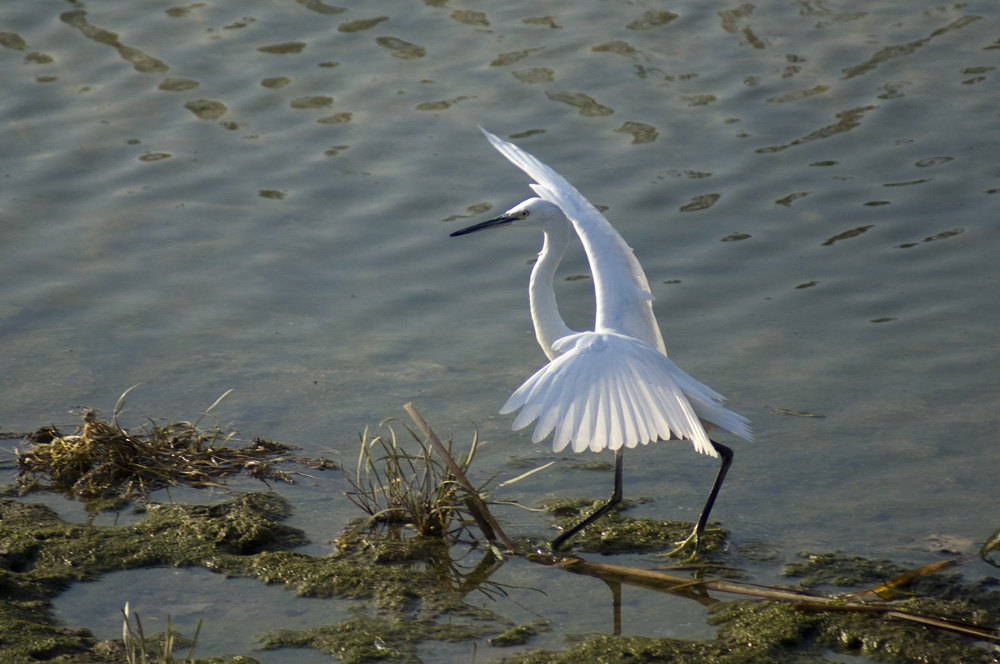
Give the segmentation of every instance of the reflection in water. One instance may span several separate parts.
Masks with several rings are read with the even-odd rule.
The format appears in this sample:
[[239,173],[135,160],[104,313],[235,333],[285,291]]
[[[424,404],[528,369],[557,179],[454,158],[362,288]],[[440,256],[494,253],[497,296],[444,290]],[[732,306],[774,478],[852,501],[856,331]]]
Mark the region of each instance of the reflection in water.
[[326,108],[332,106],[334,102],[334,98],[326,95],[317,95],[313,96],[301,97],[293,99],[289,102],[289,107],[296,109]]
[[262,46],[257,49],[259,51],[263,53],[278,54],[293,54],[302,52],[307,46],[305,42],[288,42],[284,43]]
[[626,28],[633,30],[648,30],[664,26],[671,22],[679,17],[679,15],[669,11],[650,10],[643,13],[639,18],[635,19],[627,24]]
[[391,55],[396,58],[407,59],[421,58],[425,56],[427,52],[425,48],[394,37],[378,37],[375,41],[380,46],[392,51]]
[[857,128],[861,123],[861,119],[869,112],[879,108],[873,105],[866,106],[836,113],[837,122],[818,129],[803,137],[795,139],[785,145],[757,148],[757,152],[763,154],[777,152],[792,146],[800,145],[814,140],[827,138]]
[[178,92],[193,89],[199,86],[199,82],[190,79],[178,78],[166,78],[158,86],[161,90]]
[[633,136],[632,145],[641,144],[653,142],[659,134],[653,126],[642,123],[629,121],[613,131],[629,134]]
[[[803,550],[838,548],[892,558],[901,544],[934,533],[973,540],[996,528],[988,511],[968,508],[993,501],[996,415],[996,223],[998,3],[873,0],[848,11],[832,2],[765,0],[714,7],[683,0],[660,12],[635,4],[584,0],[549,10],[526,4],[297,1],[164,4],[137,0],[78,8],[49,3],[6,3],[2,30],[4,167],[0,172],[0,329],[5,361],[0,386],[6,431],[64,423],[77,404],[111,403],[127,386],[145,381],[144,395],[125,418],[171,413],[235,387],[224,416],[236,427],[327,455],[354,457],[353,433],[415,401],[443,427],[480,426],[483,468],[502,471],[522,441],[496,411],[520,377],[544,359],[532,344],[521,288],[499,288],[538,248],[499,232],[484,253],[455,251],[443,239],[463,218],[509,208],[525,179],[495,166],[475,127],[489,126],[551,160],[591,198],[600,201],[646,268],[676,361],[706,376],[758,423],[762,442],[740,460],[717,515],[725,526],[782,559]],[[494,576],[548,592],[518,598],[556,625],[528,647],[563,647],[565,634],[608,630],[607,594],[507,565]],[[630,470],[630,492],[654,498],[657,515],[689,503],[709,468],[651,458]],[[348,516],[339,481],[321,477],[288,490],[297,516],[320,550]],[[626,594],[625,632],[699,639],[714,636],[702,617]],[[503,495],[528,507],[545,497],[579,494],[577,471],[528,478]],[[556,279],[567,316],[586,325],[592,304],[592,281]],[[546,517],[520,511],[503,525],[516,536],[548,529]],[[571,247],[564,274],[584,275],[587,265]],[[771,408],[827,414],[823,419],[770,415]],[[552,599],[579,591],[571,613]],[[294,100],[336,99],[309,112]],[[776,574],[770,562],[748,573]]]
[[300,4],[311,10],[324,15],[334,15],[348,11],[347,8],[338,7],[325,4],[322,0],[295,0]]
[[88,12],[81,10],[61,13],[60,20],[78,29],[87,38],[100,43],[112,46],[118,51],[122,58],[132,63],[136,70],[143,73],[161,73],[166,71],[170,68],[162,61],[147,54],[136,48],[124,45],[118,40],[118,34],[95,26],[89,23],[86,17]]
[[531,55],[533,52],[543,50],[540,48],[534,48],[520,51],[502,53],[495,57],[489,64],[490,67],[505,66],[510,65]]
[[340,32],[358,32],[371,29],[383,22],[389,20],[389,16],[382,16],[370,19],[361,19],[340,24],[336,29]]
[[705,210],[709,208],[717,202],[722,197],[722,193],[711,193],[707,194],[702,194],[694,197],[691,202],[679,208],[679,212],[689,212]]
[[463,95],[451,99],[421,103],[416,106],[416,109],[422,111],[438,111],[446,109],[461,101],[469,99],[471,97]]
[[520,81],[524,83],[547,83],[555,80],[555,73],[552,69],[541,67],[536,67],[525,69],[512,71],[511,74]]
[[793,91],[770,97],[766,101],[770,103],[783,103],[796,101],[827,92],[831,87],[827,85],[819,84],[810,89]]
[[856,237],[864,233],[874,226],[872,225],[864,225],[843,232],[829,238],[822,243],[823,246],[830,246],[840,241]]
[[481,27],[486,27],[490,25],[489,21],[487,20],[485,12],[473,10],[459,10],[455,9],[450,15],[453,20],[466,25]]
[[591,47],[591,51],[596,53],[609,52],[631,58],[635,58],[639,54],[637,50],[626,42],[618,40]]
[[970,25],[981,19],[981,16],[967,15],[955,20],[944,26],[935,30],[927,37],[902,44],[895,44],[882,48],[865,61],[861,63],[843,69],[843,80],[866,74],[888,61],[913,54],[916,50],[928,44],[935,38]]
[[203,99],[186,102],[183,106],[199,117],[206,120],[218,119],[227,113],[228,109],[226,105],[219,101]]
[[587,117],[602,116],[611,115],[615,110],[600,104],[594,99],[585,93],[559,91],[561,92],[545,92],[549,99],[567,104],[574,107],[578,108],[580,115]]

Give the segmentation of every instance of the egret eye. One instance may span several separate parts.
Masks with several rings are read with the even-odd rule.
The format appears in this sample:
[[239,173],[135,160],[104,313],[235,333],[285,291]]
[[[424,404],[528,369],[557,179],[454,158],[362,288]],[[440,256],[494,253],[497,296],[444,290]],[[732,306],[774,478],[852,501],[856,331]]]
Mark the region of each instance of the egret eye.
[[523,210],[519,212],[519,218],[524,219],[528,217],[529,215],[529,211],[527,210]]

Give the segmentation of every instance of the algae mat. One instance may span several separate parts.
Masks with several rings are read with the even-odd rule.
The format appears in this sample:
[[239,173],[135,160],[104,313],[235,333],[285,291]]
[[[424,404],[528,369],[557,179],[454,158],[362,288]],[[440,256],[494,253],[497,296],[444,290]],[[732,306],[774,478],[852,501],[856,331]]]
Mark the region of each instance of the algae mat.
[[[153,566],[199,566],[229,577],[245,577],[283,586],[298,595],[356,601],[359,612],[338,623],[302,631],[282,630],[260,635],[260,649],[313,648],[348,662],[418,662],[421,644],[462,643],[478,647],[477,662],[498,659],[505,644],[526,644],[550,627],[544,619],[528,625],[512,625],[506,617],[466,602],[466,595],[502,563],[487,552],[463,585],[441,575],[450,551],[440,540],[367,537],[362,547],[335,556],[315,557],[292,551],[306,540],[302,532],[282,523],[292,510],[287,501],[273,492],[246,493],[216,505],[149,505],[141,522],[127,526],[96,526],[66,523],[49,507],[10,499],[0,500],[0,589],[0,660],[7,662],[111,663],[124,661],[121,641],[96,639],[88,630],[57,625],[51,613],[51,600],[75,582],[97,579],[107,572]],[[712,599],[709,613],[718,637],[705,641],[600,635],[587,637],[561,651],[528,650],[502,660],[508,662],[648,661],[741,663],[746,662],[820,662],[830,650],[890,662],[995,662],[995,653],[945,632],[879,615],[803,611],[784,601]],[[955,574],[918,579],[920,595],[899,605],[994,626],[1000,613],[1000,595],[988,581],[965,585]],[[838,555],[813,556],[788,572],[804,577],[803,587],[845,580],[876,583],[898,570],[889,562]],[[252,663],[253,652],[226,661]],[[551,566],[551,574],[566,574],[559,566]]]

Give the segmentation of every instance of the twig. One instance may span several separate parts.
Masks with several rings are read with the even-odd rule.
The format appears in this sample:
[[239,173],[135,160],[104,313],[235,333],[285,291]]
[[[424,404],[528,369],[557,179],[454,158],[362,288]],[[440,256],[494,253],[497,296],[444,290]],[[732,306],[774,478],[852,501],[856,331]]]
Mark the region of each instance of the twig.
[[471,512],[476,519],[488,540],[494,541],[497,536],[508,550],[513,550],[514,547],[483,502],[478,493],[444,446],[420,414],[411,403],[406,403],[404,408],[419,429],[442,458],[450,471],[455,475],[456,479],[467,491],[467,503]]
[[851,603],[818,605],[813,603],[794,604],[796,609],[807,611],[829,611],[875,613],[908,621],[956,633],[971,638],[996,644],[1000,644],[1000,637],[996,630],[961,621],[930,616],[882,604],[867,604]]
[[[860,600],[863,595],[880,595],[882,591],[907,583],[913,579],[965,561],[974,556],[970,555],[918,568],[872,590],[837,596],[821,595],[799,590],[773,587],[715,579],[700,579],[656,570],[590,562],[581,559],[532,554],[527,557],[537,563],[561,568],[573,573],[591,576],[607,581],[622,583],[668,592],[690,594],[696,590],[721,592],[786,602],[798,610],[817,612],[825,611],[873,613],[955,633],[994,644],[1000,644],[1000,634],[997,630],[962,621],[936,617],[914,612],[887,602],[876,603]],[[466,502],[487,538],[492,542],[495,533],[509,550],[513,550],[513,546],[484,504],[478,493],[446,449],[411,403],[407,403],[404,408],[468,494]],[[1000,540],[1000,530],[979,551],[981,557]]]
[[670,591],[687,591],[697,588],[783,601],[800,602],[804,600],[822,603],[830,603],[841,600],[790,589],[784,589],[740,583],[716,579],[695,579],[689,576],[669,574],[662,571],[591,562],[576,558],[552,559],[548,562],[571,572],[629,584]]
[[575,558],[560,559],[548,556],[534,558],[538,562],[559,567],[574,573],[592,576],[602,579],[670,592],[686,592],[697,589],[745,595],[791,603],[798,610],[817,612],[825,611],[874,613],[960,634],[968,637],[1000,645],[1000,634],[994,629],[962,621],[925,615],[887,603],[862,602],[854,595],[838,596],[818,595],[801,591],[712,579],[696,579],[686,576],[668,574],[660,571],[589,562]]

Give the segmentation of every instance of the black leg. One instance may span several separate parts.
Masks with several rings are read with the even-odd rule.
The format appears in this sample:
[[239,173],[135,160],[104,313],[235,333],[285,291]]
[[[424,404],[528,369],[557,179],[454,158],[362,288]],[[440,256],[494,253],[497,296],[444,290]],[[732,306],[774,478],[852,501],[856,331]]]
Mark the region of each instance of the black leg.
[[727,446],[710,440],[711,444],[720,455],[721,459],[721,465],[710,493],[693,533],[670,554],[676,553],[685,548],[693,539],[694,545],[693,555],[697,555],[698,549],[711,512],[727,473],[732,463],[734,456],[733,450]]
[[[618,449],[616,453],[615,478],[614,491],[606,504],[602,506],[583,521],[572,528],[562,533],[551,541],[552,552],[557,552],[566,541],[584,528],[605,514],[622,500],[623,449]],[[718,479],[716,484],[722,484]],[[733,452],[729,451],[731,457]],[[714,502],[714,497],[710,500]]]

